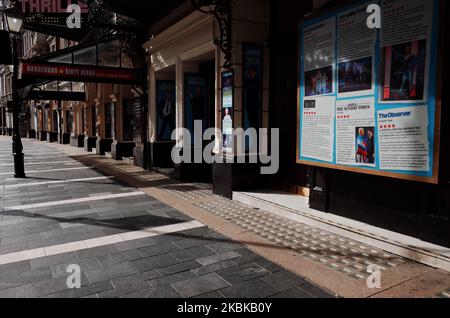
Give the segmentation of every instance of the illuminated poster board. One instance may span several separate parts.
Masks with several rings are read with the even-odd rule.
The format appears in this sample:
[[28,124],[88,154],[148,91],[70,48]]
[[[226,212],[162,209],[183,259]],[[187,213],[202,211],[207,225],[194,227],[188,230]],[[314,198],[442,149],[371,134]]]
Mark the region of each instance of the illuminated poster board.
[[298,163],[317,166],[433,183],[438,182],[438,145],[435,136],[439,123],[439,106],[437,100],[438,37],[439,0],[394,0],[379,2],[383,21],[381,29],[372,29],[367,26],[367,7],[375,1],[363,1],[324,15],[303,21],[300,27],[300,64],[298,136]]
[[234,144],[233,135],[233,127],[234,105],[233,101],[234,95],[234,75],[233,71],[226,71],[222,73],[221,77],[222,89],[222,127],[223,143],[222,145],[224,154],[231,154],[233,151],[233,142]]

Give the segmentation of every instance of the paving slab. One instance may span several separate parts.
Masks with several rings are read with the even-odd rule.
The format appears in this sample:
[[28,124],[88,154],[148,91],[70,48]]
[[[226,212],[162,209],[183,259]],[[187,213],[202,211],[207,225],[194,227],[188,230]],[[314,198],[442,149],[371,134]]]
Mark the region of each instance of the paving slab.
[[[36,149],[33,165],[27,166],[27,170],[46,172],[32,174],[28,180],[16,180],[3,173],[13,169],[7,165],[0,175],[0,256],[23,251],[22,258],[0,266],[0,297],[119,297],[154,298],[165,297],[237,298],[259,297],[325,298],[336,295],[351,297],[445,296],[450,286],[446,274],[372,247],[299,223],[293,222],[252,207],[214,196],[209,185],[175,182],[162,175],[99,156],[87,155],[83,150],[61,145],[24,140],[25,152]],[[176,225],[198,219],[205,227],[145,238],[128,236],[128,241],[116,243],[111,236],[169,224]],[[368,264],[380,265],[383,277],[383,289],[378,291],[369,290],[365,283]],[[64,285],[67,265],[79,264],[82,271],[82,289],[70,290]],[[115,178],[72,183],[66,182],[78,178],[111,177]],[[27,259],[33,249],[42,249],[43,257]],[[0,136],[0,157],[2,146],[9,151],[10,140]],[[141,191],[142,195],[131,197],[116,196]],[[8,211],[12,206],[27,206],[22,211]],[[52,205],[60,200],[75,200],[70,204]],[[91,247],[78,242],[95,238]],[[63,168],[85,167],[79,170],[49,171]],[[3,156],[1,161],[10,164],[12,159]],[[96,242],[103,242],[106,246],[94,247]],[[76,160],[69,158],[74,152],[78,155]],[[54,161],[68,161],[65,166]],[[38,209],[30,205],[37,203],[41,204]],[[85,198],[93,201],[77,202]],[[47,184],[56,180],[60,184]],[[106,195],[108,199],[95,199]]]

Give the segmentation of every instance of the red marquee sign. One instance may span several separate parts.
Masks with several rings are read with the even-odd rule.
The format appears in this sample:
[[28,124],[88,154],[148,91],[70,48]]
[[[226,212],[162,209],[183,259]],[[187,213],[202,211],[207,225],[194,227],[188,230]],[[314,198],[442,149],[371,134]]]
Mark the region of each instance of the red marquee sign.
[[96,82],[119,83],[135,83],[139,82],[139,71],[135,69],[93,67],[89,66],[73,65],[46,64],[30,63],[24,62],[21,65],[20,75],[21,79],[45,79],[62,80],[82,82]]

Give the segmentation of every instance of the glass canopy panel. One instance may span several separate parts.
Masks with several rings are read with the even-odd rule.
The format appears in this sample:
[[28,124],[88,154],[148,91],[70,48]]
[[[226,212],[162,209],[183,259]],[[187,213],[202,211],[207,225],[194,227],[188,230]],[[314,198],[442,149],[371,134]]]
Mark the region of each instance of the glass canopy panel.
[[45,84],[44,89],[46,91],[58,91],[58,82],[56,81],[52,82],[51,82],[47,84]]
[[134,65],[132,59],[126,54],[122,54],[122,58],[121,63],[122,61],[122,67],[125,68],[134,68]]
[[73,52],[74,60],[74,64],[85,65],[97,65],[97,48],[96,46],[92,46],[84,49],[78,50]]
[[47,61],[51,63],[68,64],[72,64],[72,53],[68,54],[53,58],[52,58]]
[[51,91],[70,92],[85,92],[85,83],[80,82],[62,81],[54,81],[43,85],[37,86],[36,87],[37,90],[42,91]]
[[98,46],[99,65],[101,66],[112,67],[120,67],[120,57],[121,49],[120,42],[116,40],[112,41],[100,44]]
[[85,92],[85,85],[84,83],[76,82],[72,82],[72,91],[75,92]]
[[71,82],[63,81],[64,82],[59,82],[59,91],[65,92],[69,92],[72,91],[72,86]]

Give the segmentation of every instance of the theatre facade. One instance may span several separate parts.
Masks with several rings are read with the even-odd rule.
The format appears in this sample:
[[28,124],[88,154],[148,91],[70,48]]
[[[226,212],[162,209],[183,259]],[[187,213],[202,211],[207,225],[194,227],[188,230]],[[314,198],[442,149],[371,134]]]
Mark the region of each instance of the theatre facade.
[[[153,21],[145,27],[147,37],[132,49],[116,38],[82,42],[62,50],[23,60],[22,71],[24,80],[48,79],[52,76],[47,70],[28,68],[34,66],[56,67],[56,83],[41,83],[26,100],[27,126],[24,136],[50,142],[65,143],[120,160],[128,158],[141,167],[167,173],[179,180],[211,183],[215,193],[230,198],[241,192],[255,192],[270,203],[271,194],[288,193],[304,197],[313,211],[341,217],[450,248],[449,123],[447,78],[449,73],[448,52],[449,6],[446,1],[434,0],[353,1],[239,0],[235,1],[213,1],[214,5],[198,6],[199,1],[172,1],[157,18],[144,3],[136,11],[117,6],[117,11],[142,21]],[[261,175],[261,162],[251,163],[251,158],[263,149],[253,150],[251,137],[242,155],[247,163],[239,165],[231,129],[252,128],[279,129],[279,140],[270,142],[269,150],[279,149],[279,171],[273,175]],[[172,158],[173,149],[184,152],[199,150],[222,154],[233,162],[207,164],[204,160],[174,164]],[[223,134],[215,134],[215,149],[206,148],[211,141],[196,143],[195,121],[202,121],[202,132],[209,128],[219,128]],[[191,132],[191,140],[181,133],[181,127]],[[2,119],[2,132],[7,133],[7,119]],[[51,91],[66,92],[54,99]],[[379,16],[382,28],[375,26]],[[40,98],[37,92],[45,92],[45,98]],[[374,10],[366,10],[373,4],[377,5]]]

